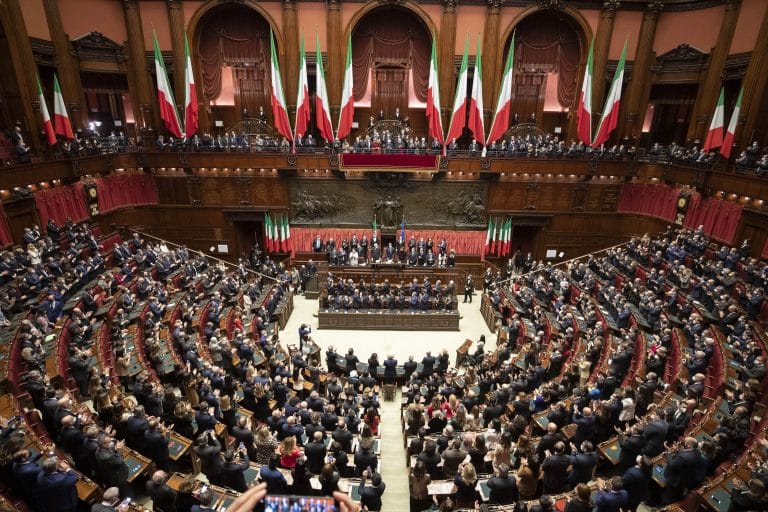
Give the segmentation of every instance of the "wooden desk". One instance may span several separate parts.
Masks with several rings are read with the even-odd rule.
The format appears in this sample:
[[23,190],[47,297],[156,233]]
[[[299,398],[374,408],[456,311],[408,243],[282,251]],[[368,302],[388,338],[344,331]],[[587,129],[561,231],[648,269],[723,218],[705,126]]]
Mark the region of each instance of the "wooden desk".
[[318,313],[319,329],[394,330],[427,331],[459,331],[459,317],[458,311],[447,312],[421,311],[412,312],[408,311],[376,310],[346,310],[336,311],[322,308]]
[[188,453],[192,445],[192,441],[186,438],[171,430],[169,444],[169,458],[174,461],[179,461],[182,457]]

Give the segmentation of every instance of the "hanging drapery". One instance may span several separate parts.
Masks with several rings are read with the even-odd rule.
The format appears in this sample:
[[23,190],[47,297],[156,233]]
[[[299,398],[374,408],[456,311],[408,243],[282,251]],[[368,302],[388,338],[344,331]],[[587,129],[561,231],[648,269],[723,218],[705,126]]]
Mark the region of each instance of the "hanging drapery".
[[100,212],[105,213],[120,207],[153,204],[158,204],[158,192],[153,176],[148,174],[115,174],[95,180],[98,193],[98,206]]
[[421,21],[416,16],[399,9],[378,8],[367,16],[355,27],[352,38],[353,89],[355,100],[362,100],[368,87],[370,69],[380,63],[411,65],[415,94],[420,102],[426,102],[431,50],[431,36]]
[[680,193],[680,189],[666,185],[637,183],[625,183],[622,188],[617,207],[617,213],[632,213],[653,216],[670,222],[674,220],[676,215],[676,204]]
[[524,69],[535,69],[548,72],[553,71],[559,74],[557,97],[561,106],[566,108],[572,106],[576,97],[578,71],[581,54],[581,49],[578,35],[572,26],[555,13],[544,12],[540,14],[532,15],[522,21],[518,26],[516,31],[515,66],[517,72]]
[[85,200],[82,183],[76,183],[72,185],[41,190],[34,193],[35,203],[39,213],[40,221],[41,225],[45,226],[51,218],[59,225],[63,225],[69,220],[76,222],[86,220],[89,216]]
[[685,228],[695,229],[702,225],[705,233],[712,238],[723,243],[732,244],[734,240],[743,209],[742,205],[712,197],[704,198],[698,193],[694,193],[691,198],[684,223]]
[[229,65],[262,63],[269,62],[269,25],[263,17],[248,7],[233,5],[223,7],[206,16],[199,31],[199,56],[202,73],[203,92],[206,100],[213,100],[220,96],[222,84],[222,66]]
[[13,244],[13,236],[9,226],[7,216],[4,207],[0,201],[0,245],[4,247]]
[[[457,231],[435,230],[425,230],[409,229],[406,225],[406,236],[409,240],[413,235],[417,240],[421,238],[432,238],[435,248],[442,237],[446,240],[448,251],[455,250],[457,255],[464,255],[481,256],[485,243],[486,231]],[[291,239],[295,253],[308,253],[312,252],[311,246],[315,236],[320,235],[324,243],[333,238],[338,245],[344,238],[350,240],[355,233],[359,239],[364,233],[370,240],[372,232],[370,227],[366,229],[308,228],[291,227]],[[398,237],[400,232],[398,228]]]

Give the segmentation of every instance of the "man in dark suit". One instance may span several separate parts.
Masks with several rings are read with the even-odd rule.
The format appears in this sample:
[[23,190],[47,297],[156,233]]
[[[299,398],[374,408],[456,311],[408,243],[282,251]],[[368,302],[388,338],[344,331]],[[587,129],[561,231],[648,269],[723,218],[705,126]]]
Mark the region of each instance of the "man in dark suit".
[[436,358],[432,355],[430,351],[427,351],[426,355],[422,360],[422,369],[421,376],[424,377],[430,376],[432,374],[435,362],[436,362]]
[[132,490],[128,484],[127,480],[129,471],[124,458],[120,451],[123,447],[123,442],[116,442],[111,438],[106,436],[101,440],[99,449],[95,455],[95,463],[97,480],[99,480],[103,487],[118,487],[122,496],[132,496]]
[[636,511],[638,506],[646,499],[651,479],[652,465],[651,460],[644,456],[638,456],[636,464],[625,471],[622,477],[624,488],[628,494],[628,504],[627,509],[631,512]]
[[200,494],[199,499],[200,503],[192,506],[190,509],[190,512],[215,512],[212,506],[215,500],[213,494],[208,490]]
[[643,449],[645,442],[643,438],[643,431],[642,427],[638,425],[633,425],[628,435],[619,432],[618,441],[621,450],[619,458],[619,468],[626,469],[632,467],[635,463],[637,457]]
[[161,470],[153,472],[152,478],[146,483],[147,494],[152,500],[152,506],[155,511],[162,512],[176,512],[176,492],[166,484],[167,478],[167,474]]
[[128,419],[126,427],[127,439],[127,443],[129,447],[142,453],[146,453],[145,446],[145,434],[149,428],[149,423],[145,414],[144,407],[139,405],[134,410],[133,416]]
[[704,461],[698,448],[698,441],[694,438],[686,438],[683,442],[683,450],[675,452],[667,452],[666,457],[667,463],[664,473],[666,484],[663,494],[663,504],[670,504],[683,498],[685,492],[698,484],[696,481],[699,468],[706,466]]
[[19,496],[34,508],[36,508],[36,492],[38,475],[42,472],[42,468],[36,462],[41,454],[36,457],[31,456],[29,450],[23,449],[15,453],[12,467],[14,480],[14,488]]
[[319,474],[325,462],[327,451],[323,438],[323,433],[319,431],[314,431],[313,438],[304,448],[304,452],[307,459],[307,467],[310,473],[315,474]]
[[201,464],[201,470],[208,478],[210,482],[216,484],[220,474],[220,459],[219,454],[221,451],[221,444],[211,431],[206,431],[197,438],[193,451],[199,457]]
[[201,401],[197,411],[195,413],[195,421],[198,427],[198,432],[214,429],[217,422],[216,418],[211,413],[208,402]]
[[543,463],[541,467],[543,471],[543,493],[548,494],[558,494],[568,490],[568,481],[570,462],[570,457],[564,453],[565,449],[565,444],[561,442],[555,443],[554,453],[549,453]]
[[249,467],[249,461],[247,452],[244,448],[236,452],[231,449],[224,453],[220,471],[221,473],[220,480],[220,484],[231,488],[239,492],[245,492],[247,489],[244,473]]
[[337,427],[332,434],[332,439],[340,444],[342,448],[346,453],[350,453],[352,444],[353,435],[346,427],[346,421],[343,419],[338,419]]
[[169,470],[170,463],[169,454],[169,450],[170,430],[164,430],[157,419],[154,418],[149,421],[149,427],[145,434],[145,450],[143,454],[152,458],[158,468],[165,471]]
[[115,487],[110,487],[104,491],[101,502],[93,504],[91,508],[91,512],[114,512],[118,509],[115,508],[119,500],[120,496],[119,490]]
[[54,457],[49,457],[42,462],[41,467],[42,471],[38,474],[36,492],[37,502],[41,504],[45,503],[44,510],[54,512],[75,512],[77,504],[77,497],[76,484],[79,478],[77,474],[69,468],[65,461],[60,461]]
[[354,476],[361,477],[366,469],[369,469],[376,472],[378,468],[378,460],[376,455],[373,450],[373,442],[370,440],[361,440],[360,448],[355,452],[354,459],[355,467]]
[[247,427],[248,419],[244,416],[238,416],[236,424],[232,430],[232,435],[235,439],[236,443],[242,443],[246,448],[249,458],[255,459],[255,454],[254,435],[251,429]]
[[669,427],[667,437],[667,441],[674,441],[684,434],[691,419],[691,415],[687,408],[687,404],[685,401],[681,401],[677,409],[668,414],[667,417]]
[[574,437],[574,442],[578,445],[585,441],[592,439],[594,435],[594,417],[592,414],[592,410],[588,407],[584,407],[581,412],[575,411],[574,412],[572,421],[577,425],[577,428]]
[[660,454],[663,450],[669,427],[666,421],[662,419],[655,413],[652,413],[648,416],[650,421],[643,430],[643,437],[644,445],[641,453],[651,458]]
[[569,479],[570,485],[574,487],[580,483],[588,483],[593,477],[594,471],[598,461],[598,455],[595,453],[593,444],[589,441],[584,441],[577,451],[575,446],[572,446],[573,451],[570,457],[572,469],[569,475]]
[[268,494],[284,494],[287,488],[287,483],[285,477],[278,469],[280,460],[280,456],[276,454],[273,454],[270,459],[269,464],[261,467],[259,475],[260,473],[261,480],[267,484],[267,490]]
[[492,504],[507,505],[517,502],[519,495],[514,476],[509,476],[509,468],[506,464],[502,463],[498,467],[494,475],[488,480],[487,484],[490,490],[489,503]]
[[623,489],[623,480],[619,477],[615,477],[610,480],[610,483],[606,482],[602,490],[598,491],[594,499],[595,507],[595,512],[619,512],[627,507],[628,499],[627,491]]
[[554,452],[554,446],[559,442],[566,443],[566,438],[559,432],[558,425],[551,421],[547,426],[547,433],[542,436],[536,448],[536,451],[540,461],[545,459],[545,451]]
[[394,384],[396,380],[397,366],[398,362],[393,355],[389,355],[383,364],[384,368],[384,379],[385,383],[390,384]]

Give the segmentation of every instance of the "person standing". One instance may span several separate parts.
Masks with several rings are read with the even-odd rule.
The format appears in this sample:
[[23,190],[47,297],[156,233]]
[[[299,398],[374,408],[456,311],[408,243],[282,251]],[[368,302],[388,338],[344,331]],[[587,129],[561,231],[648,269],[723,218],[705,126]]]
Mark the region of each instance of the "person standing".
[[75,512],[77,505],[77,497],[76,484],[79,478],[77,474],[71,469],[65,461],[60,461],[55,457],[49,457],[42,462],[41,466],[42,470],[38,475],[36,492],[38,503],[45,503],[45,510],[52,512]]
[[472,297],[474,293],[474,284],[472,275],[468,275],[467,278],[464,289],[464,296],[463,303],[468,303],[466,302],[472,303]]

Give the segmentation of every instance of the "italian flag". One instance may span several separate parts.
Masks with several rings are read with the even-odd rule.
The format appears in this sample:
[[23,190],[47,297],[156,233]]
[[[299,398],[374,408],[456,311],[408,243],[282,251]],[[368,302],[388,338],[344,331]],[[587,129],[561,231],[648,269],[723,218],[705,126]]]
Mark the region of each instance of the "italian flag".
[[283,224],[282,229],[283,227],[284,245],[284,252],[291,253],[293,249],[292,244],[290,232],[290,225],[289,220],[287,216],[282,218]]
[[304,42],[302,35],[300,48],[299,71],[299,81],[297,89],[296,112],[295,130],[294,131],[296,137],[305,136],[308,128],[311,114],[310,109],[310,103],[308,85],[306,61]]
[[505,256],[510,254],[511,250],[511,240],[512,224],[512,220],[510,217],[507,221],[507,225],[505,235],[504,251],[503,255]]
[[489,217],[485,244],[484,250],[484,254],[488,254],[490,251],[490,245],[492,229],[492,222],[490,218]]
[[508,239],[509,220],[503,222],[499,232],[497,248],[497,256],[503,256],[506,254],[506,250]]
[[56,73],[54,73],[54,117],[53,121],[55,133],[63,136],[68,140],[74,139],[74,136],[71,124]]
[[372,225],[372,235],[373,237],[377,237],[378,229],[376,217],[375,216]]
[[185,33],[185,116],[184,131],[187,138],[192,136],[198,131],[199,108],[197,98],[196,88],[190,54],[188,40],[186,32]]
[[704,151],[708,152],[712,149],[719,147],[723,145],[724,115],[724,99],[725,95],[724,91],[724,87],[721,87],[719,98],[710,124],[704,144],[702,148]]
[[282,252],[288,252],[287,236],[286,229],[286,224],[285,220],[281,214],[281,216],[277,228],[279,232],[279,250]]
[[511,109],[511,96],[513,77],[514,54],[515,42],[515,34],[513,33],[501,83],[493,121],[490,130],[487,141],[492,143],[501,138],[509,126]]
[[273,224],[268,212],[265,215],[265,248],[267,252],[274,252],[274,247]]
[[182,137],[182,131],[174,100],[162,55],[160,50],[155,31],[153,29],[153,37],[156,77],[157,77],[158,100],[160,111],[160,116],[169,132],[176,137]]
[[465,124],[467,105],[467,75],[468,53],[469,37],[467,37],[456,88],[455,96],[451,120],[446,138],[449,143],[462,135],[463,128]]
[[337,138],[341,140],[347,137],[351,131],[354,118],[354,106],[353,83],[352,63],[351,32],[348,41],[345,69],[343,83],[339,121],[337,131]]
[[491,236],[491,247],[490,252],[492,253],[496,252],[497,239],[498,223],[498,222],[494,220],[493,226],[493,230]]
[[468,127],[472,130],[474,138],[481,145],[485,145],[485,136],[483,114],[484,105],[483,100],[482,68],[481,59],[482,61],[480,39],[478,35],[477,45],[476,60],[474,69],[472,93],[470,98]]
[[274,37],[270,28],[271,71],[271,84],[272,88],[271,103],[273,114],[275,129],[289,141],[293,141],[293,136],[288,117],[285,99],[275,45]]
[[38,96],[38,100],[40,104],[40,107],[43,120],[43,126],[49,145],[54,145],[57,141],[53,126],[48,109],[43,92],[40,80],[38,74],[37,78]]
[[721,155],[727,159],[729,158],[734,142],[735,130],[737,126],[741,108],[743,89],[743,85],[739,92],[735,106],[720,150]]
[[442,146],[444,143],[444,136],[441,116],[439,84],[436,51],[436,39],[433,34],[430,65],[429,80],[427,94],[426,115],[428,122],[428,133],[431,138],[438,140]]
[[579,102],[577,114],[577,133],[580,141],[587,145],[591,144],[592,138],[592,93],[594,37],[590,46]]
[[591,146],[598,147],[609,139],[611,133],[616,127],[618,122],[625,65],[627,46],[626,40],[625,42],[617,68],[615,72],[598,127],[596,136]]
[[320,48],[319,35],[317,35],[316,44],[316,78],[317,84],[316,89],[315,108],[316,124],[322,137],[329,142],[333,141],[333,133],[327,89],[324,74],[324,68]]

